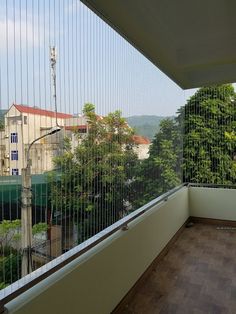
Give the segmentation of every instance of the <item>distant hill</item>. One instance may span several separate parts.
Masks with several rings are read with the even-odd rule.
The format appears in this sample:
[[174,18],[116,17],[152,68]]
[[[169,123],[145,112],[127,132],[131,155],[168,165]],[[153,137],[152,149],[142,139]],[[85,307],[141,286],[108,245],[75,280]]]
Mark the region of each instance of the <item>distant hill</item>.
[[152,140],[155,134],[159,131],[159,127],[161,120],[166,119],[164,118],[169,118],[173,119],[175,117],[173,116],[168,116],[170,117],[165,116],[145,115],[142,115],[138,116],[131,116],[126,118],[127,121],[130,126],[134,128],[136,133],[140,135],[145,136]]

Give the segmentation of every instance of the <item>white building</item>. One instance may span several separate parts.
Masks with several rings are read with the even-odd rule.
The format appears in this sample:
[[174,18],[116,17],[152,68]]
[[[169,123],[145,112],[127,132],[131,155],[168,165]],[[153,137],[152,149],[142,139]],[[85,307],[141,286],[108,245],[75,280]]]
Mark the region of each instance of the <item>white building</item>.
[[138,156],[138,159],[147,159],[149,156],[149,150],[151,142],[150,141],[147,137],[142,136],[138,135],[134,135],[133,138],[133,140],[136,145],[134,148],[134,150]]
[[[26,155],[30,144],[37,138],[47,133],[58,124],[62,129],[61,131],[37,141],[30,149],[31,168],[32,174],[40,174],[53,169],[53,158],[61,154],[63,147],[63,140],[65,136],[69,138],[71,142],[72,152],[75,148],[88,132],[88,125],[86,117],[81,115],[75,116],[63,113],[57,113],[57,119],[55,112],[34,107],[13,104],[4,116],[5,126],[4,130],[0,131],[0,176],[16,175],[20,175],[22,168],[26,167]],[[148,154],[150,142],[147,138],[134,134],[133,139],[136,145],[135,149],[139,159],[143,159],[148,158]]]
[[[73,152],[75,148],[82,140],[86,135],[88,132],[88,125],[86,117],[81,115],[78,115],[78,116],[65,119],[64,134],[64,135],[70,139],[71,143],[72,152]],[[78,138],[78,134],[80,135]],[[80,141],[79,139],[80,137]]]
[[[1,175],[21,175],[21,169],[26,166],[26,153],[30,143],[37,138],[46,133],[52,128],[56,126],[56,119],[58,124],[58,125],[64,127],[66,119],[72,118],[72,115],[63,113],[57,113],[57,120],[56,117],[55,112],[27,106],[13,104],[5,115],[5,129],[0,132],[0,146],[1,151],[0,156],[1,159],[0,170]],[[52,161],[53,157],[57,155],[60,150],[63,136],[63,132],[59,132],[51,136],[43,139],[35,143],[30,150],[30,157],[32,161],[32,174],[39,174],[52,169],[53,165]]]

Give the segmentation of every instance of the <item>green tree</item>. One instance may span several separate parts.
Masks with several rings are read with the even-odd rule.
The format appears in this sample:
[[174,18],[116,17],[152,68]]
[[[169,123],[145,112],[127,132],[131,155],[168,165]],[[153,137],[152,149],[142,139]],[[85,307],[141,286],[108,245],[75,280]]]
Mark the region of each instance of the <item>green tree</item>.
[[[8,285],[21,278],[21,252],[20,248],[21,232],[21,220],[17,219],[15,220],[3,220],[0,224],[0,290],[4,288]],[[47,224],[43,223],[38,223],[33,226],[32,230],[33,236],[39,233],[47,231]]]
[[0,116],[0,131],[4,130],[4,121]]
[[17,247],[20,239],[20,233],[21,221],[18,219],[12,221],[8,220],[3,220],[0,224],[0,255],[8,255],[12,248]]
[[95,107],[94,105],[90,103],[86,103],[84,106],[83,110],[83,114],[88,115],[91,113],[92,114],[96,113],[95,112]]
[[233,86],[228,84],[201,88],[188,100],[186,105],[181,107],[175,120],[171,119],[165,119],[160,124],[160,131],[155,135],[150,148],[150,155],[148,159],[143,161],[140,167],[137,171],[136,188],[140,196],[136,203],[136,206],[142,205],[161,194],[181,183],[183,171],[183,182],[207,183],[220,184],[235,184],[236,179],[236,97]]
[[181,183],[181,178],[182,144],[178,123],[172,119],[169,118],[161,120],[160,124],[160,131],[155,136],[152,142],[149,153],[149,158],[143,161],[137,170],[136,187],[138,191],[139,198],[135,202],[137,207],[146,203]]
[[80,135],[75,133],[78,139],[78,144],[73,151],[70,141],[67,138],[64,154],[54,159],[56,168],[60,170],[62,180],[52,185],[51,200],[53,205],[57,208],[74,217],[78,222],[79,236],[78,243],[82,241],[103,229],[123,216],[126,209],[126,203],[129,202],[129,193],[134,175],[132,170],[135,166],[137,161],[137,156],[133,150],[133,131],[127,124],[120,111],[116,111],[104,117],[100,117],[96,115],[94,106],[90,104],[86,104],[83,111],[87,119],[89,132],[81,141]]
[[235,161],[236,147],[235,135],[236,129],[236,115],[235,94],[233,86],[230,84],[200,88],[188,101],[186,105],[179,110],[178,120],[184,132],[183,153],[183,167],[184,181],[189,182],[223,184],[230,184],[235,183],[236,175],[236,165]]

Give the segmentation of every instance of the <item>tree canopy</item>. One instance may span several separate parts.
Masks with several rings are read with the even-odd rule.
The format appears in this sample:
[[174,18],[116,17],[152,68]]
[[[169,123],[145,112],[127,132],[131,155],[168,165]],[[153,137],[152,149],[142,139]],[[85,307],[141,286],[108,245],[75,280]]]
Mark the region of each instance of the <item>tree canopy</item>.
[[[83,111],[87,120],[89,130],[87,135],[73,151],[71,146],[70,141],[66,140],[65,150],[63,154],[55,159],[56,168],[60,170],[61,176],[61,181],[52,186],[52,202],[56,207],[73,213],[76,217],[78,223],[79,233],[79,242],[96,233],[108,226],[123,216],[130,196],[129,190],[133,177],[133,170],[137,161],[137,156],[133,150],[133,131],[127,124],[120,111],[116,111],[103,117],[95,115],[94,105],[86,104]],[[75,133],[78,140],[81,140],[80,135]]]
[[183,171],[184,181],[189,182],[223,184],[230,184],[235,183],[236,175],[236,165],[235,161],[236,147],[235,135],[236,129],[236,106],[235,102],[236,98],[233,86],[230,83],[225,85],[219,85],[201,88],[190,98],[185,106],[180,109],[178,119],[184,134],[183,149]]
[[139,192],[140,198],[136,200],[137,206],[143,205],[152,199],[176,186],[182,182],[208,183],[219,184],[235,184],[236,178],[236,99],[233,86],[229,84],[201,88],[187,101],[186,105],[180,108],[175,119],[165,119],[160,122],[160,130],[155,136],[150,147],[149,158],[143,161],[138,170],[138,174],[136,180],[136,187]]
[[137,176],[135,182],[139,197],[135,201],[137,207],[143,205],[151,200],[173,188],[181,183],[181,179],[182,143],[178,125],[175,120],[168,118],[160,121],[160,131],[155,136],[150,147],[149,158],[143,161],[137,171]]
[[52,202],[56,207],[74,214],[77,220],[79,231],[79,242],[98,232],[125,215],[130,210],[134,210],[183,182],[211,183],[216,184],[234,184],[236,177],[236,99],[234,89],[231,84],[200,88],[187,102],[185,106],[180,108],[175,118],[167,118],[162,120],[159,125],[160,129],[156,134],[150,146],[149,157],[145,160],[138,160],[137,156],[134,151],[133,135],[134,131],[129,126],[118,110],[103,117],[96,115],[94,104],[86,104],[83,111],[88,123],[89,134],[82,138],[80,134],[75,134],[79,143],[73,151],[69,140],[65,139],[65,150],[62,156],[56,158],[55,163],[61,174],[61,180],[56,182],[52,188]]

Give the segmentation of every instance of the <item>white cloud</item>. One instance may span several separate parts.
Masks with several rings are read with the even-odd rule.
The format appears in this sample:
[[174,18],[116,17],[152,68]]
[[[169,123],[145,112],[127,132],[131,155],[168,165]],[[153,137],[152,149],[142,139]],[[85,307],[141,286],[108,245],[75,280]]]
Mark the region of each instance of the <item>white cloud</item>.
[[9,54],[14,48],[19,51],[20,47],[25,50],[27,46],[28,49],[41,47],[44,41],[44,35],[47,41],[49,34],[48,30],[38,26],[38,23],[33,23],[32,19],[28,19],[27,24],[25,20],[16,20],[8,19],[8,21],[5,19],[0,19],[0,34],[1,50],[6,52],[7,46]]

